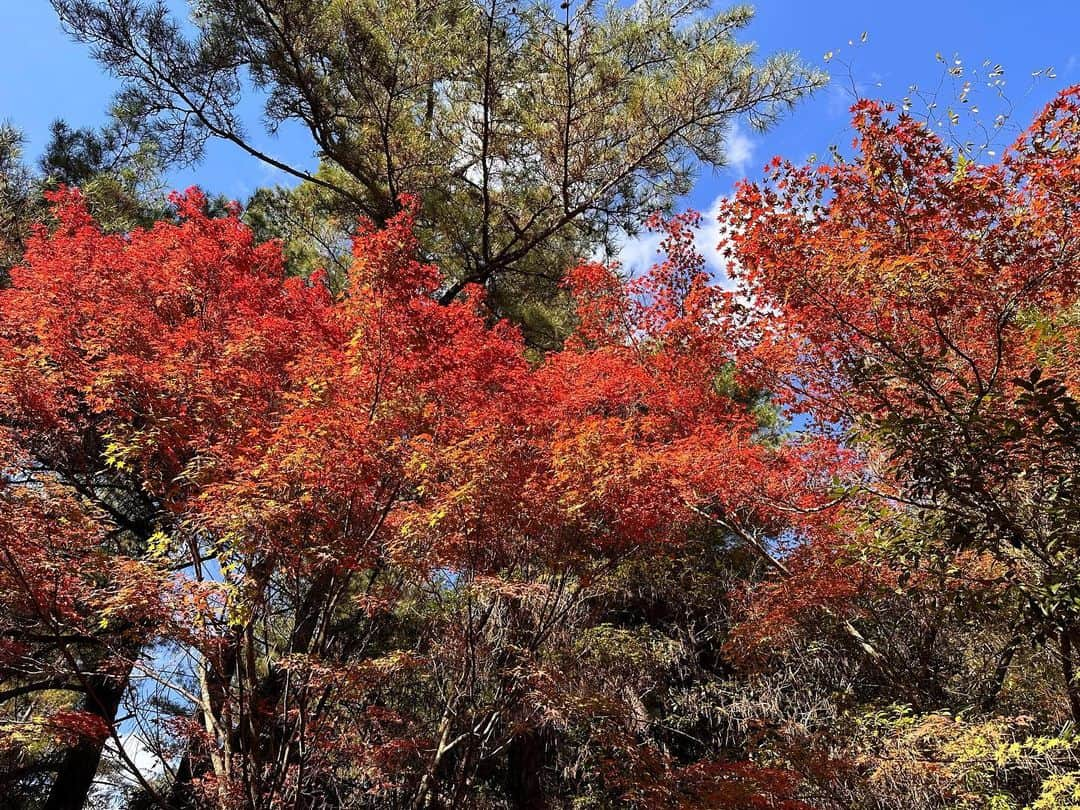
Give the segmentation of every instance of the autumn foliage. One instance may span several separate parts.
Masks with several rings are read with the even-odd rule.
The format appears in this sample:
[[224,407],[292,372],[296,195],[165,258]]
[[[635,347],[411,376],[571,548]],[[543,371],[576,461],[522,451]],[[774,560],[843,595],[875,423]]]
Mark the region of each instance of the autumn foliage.
[[[774,163],[764,182],[743,184],[724,210],[734,286],[717,283],[694,248],[695,214],[655,220],[666,258],[634,280],[607,265],[586,262],[566,277],[576,328],[560,349],[537,353],[512,324],[492,317],[480,285],[440,304],[447,280],[419,255],[412,198],[382,228],[361,224],[345,291],[334,297],[321,277],[288,278],[278,243],[258,244],[236,210],[215,219],[197,189],[173,198],[176,218],[125,234],[103,234],[74,189],[53,195],[53,222],[38,227],[0,300],[0,754],[9,783],[52,808],[83,806],[99,768],[123,771],[132,800],[166,808],[481,807],[764,808],[958,806],[1000,786],[962,753],[991,738],[1010,748],[1009,808],[1069,789],[1076,747],[1047,730],[1080,719],[1078,558],[1076,302],[1080,232],[1080,90],[1060,96],[998,164],[962,162],[923,126],[870,101],[856,105],[854,157],[825,167]],[[955,768],[919,769],[934,756]],[[134,762],[134,741],[154,760]]]
[[[530,361],[516,328],[486,321],[479,287],[448,307],[437,304],[438,270],[417,260],[410,203],[386,228],[361,230],[347,294],[332,301],[319,280],[286,279],[276,244],[257,245],[235,215],[210,220],[195,191],[174,200],[179,220],[125,236],[101,234],[74,191],[54,197],[55,227],[38,231],[3,297],[4,518],[15,540],[4,549],[6,662],[23,682],[73,695],[33,722],[102,741],[118,734],[115,706],[101,706],[92,679],[190,704],[190,718],[160,718],[184,772],[169,789],[176,800],[276,806],[316,790],[350,789],[422,804],[468,786],[500,751],[623,697],[584,693],[579,710],[567,704],[554,654],[565,620],[601,591],[594,583],[627,557],[675,553],[690,533],[712,519],[795,528],[780,505],[813,503],[831,473],[798,444],[757,442],[759,419],[738,395],[723,294],[710,286],[682,220],[668,225],[671,260],[627,287],[607,267],[585,266],[570,279],[583,326],[564,351]],[[617,721],[594,756],[603,791],[641,804],[711,805],[756,783],[787,785],[783,777],[701,760],[688,769],[659,750],[640,749],[631,729]],[[181,673],[157,669],[163,654]],[[427,696],[410,704],[397,691]]]

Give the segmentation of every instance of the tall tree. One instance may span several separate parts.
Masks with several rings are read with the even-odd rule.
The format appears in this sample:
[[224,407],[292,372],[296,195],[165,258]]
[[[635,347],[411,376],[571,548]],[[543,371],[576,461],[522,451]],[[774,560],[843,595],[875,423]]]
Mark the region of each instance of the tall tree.
[[[142,776],[147,801],[163,806],[329,807],[539,806],[572,797],[638,807],[737,807],[791,797],[793,780],[752,751],[707,743],[677,747],[644,702],[653,688],[633,667],[610,668],[622,650],[633,650],[658,678],[676,666],[664,661],[664,635],[613,620],[618,611],[605,596],[628,563],[673,559],[692,546],[707,560],[741,547],[745,559],[772,559],[756,536],[803,533],[802,516],[828,507],[828,485],[841,468],[831,449],[764,437],[757,402],[735,370],[728,294],[712,286],[692,243],[691,216],[667,223],[669,260],[629,285],[610,267],[586,264],[569,277],[580,329],[563,350],[530,360],[519,330],[484,313],[477,284],[448,306],[438,304],[439,271],[418,259],[412,207],[358,236],[347,294],[332,300],[323,284],[286,279],[277,243],[258,245],[238,217],[208,218],[199,195],[176,199],[183,221],[112,236],[95,227],[81,199],[72,192],[57,197],[59,229],[39,229],[2,299],[0,411],[7,477],[0,515],[20,540],[0,562],[5,589],[5,713],[61,693],[56,712],[31,712],[42,731],[3,740],[15,763],[32,761],[29,741],[57,729],[42,767],[14,774],[24,784],[49,784],[55,807],[79,807],[107,740],[122,745],[119,707],[128,691],[131,721],[172,743],[161,750],[168,783],[163,789]],[[51,539],[44,527],[67,512],[70,531]],[[163,702],[181,706],[181,718],[159,712]],[[160,701],[146,699],[147,684],[158,684]]]
[[[764,128],[824,78],[786,53],[755,63],[753,46],[735,39],[752,17],[747,6],[716,14],[704,0],[672,0],[601,7],[595,0],[560,5],[500,0],[353,1],[309,0],[208,0],[193,5],[190,24],[171,19],[164,4],[127,0],[54,0],[65,27],[125,83],[116,109],[130,121],[141,123],[173,158],[196,159],[208,138],[220,138],[324,191],[351,221],[361,213],[381,224],[395,212],[399,193],[418,194],[423,204],[418,220],[422,247],[446,272],[442,300],[451,301],[468,283],[488,284],[491,303],[519,312],[538,291],[548,295],[574,258],[587,255],[621,228],[637,229],[645,217],[687,191],[696,166],[723,165],[726,133],[739,115]],[[238,106],[250,87],[265,95],[265,117],[272,131],[293,120],[308,129],[319,163],[318,171],[283,163],[261,148],[243,126]]]
[[[901,685],[877,696],[904,705],[892,729],[931,734],[936,723],[947,742],[933,754],[953,773],[937,784],[930,770],[906,782],[904,790],[928,790],[924,806],[953,806],[960,781],[980,779],[1020,806],[1063,806],[1039,796],[1040,780],[1051,795],[1054,768],[1075,769],[1075,748],[1058,739],[1062,755],[1034,778],[1017,762],[1014,786],[984,771],[964,776],[963,749],[964,723],[951,726],[932,716],[921,726],[909,716],[951,704],[960,710],[994,713],[1009,681],[1031,690],[1012,694],[1013,711],[1048,718],[1041,727],[1050,739],[1056,723],[1080,721],[1080,613],[1080,508],[1075,316],[1080,285],[1080,136],[1080,89],[1073,87],[1051,102],[998,162],[982,164],[960,158],[928,126],[877,103],[862,101],[853,108],[858,147],[851,158],[823,166],[799,166],[777,159],[764,182],[743,184],[723,214],[732,231],[731,265],[756,309],[748,310],[745,367],[761,370],[763,383],[830,433],[839,431],[864,460],[850,522],[796,554],[790,580],[763,590],[741,636],[805,661],[795,650],[841,615],[868,616],[885,655],[872,680]],[[992,717],[970,735],[1020,735],[1023,720]],[[916,623],[903,630],[885,605],[897,597],[921,601],[903,621]],[[972,661],[983,662],[958,695],[946,674],[963,670]],[[881,778],[890,778],[887,758],[897,753],[895,739],[881,751]],[[1016,759],[1001,742],[1002,768]],[[894,774],[900,784],[918,769]]]
[[[123,234],[102,233],[77,191],[53,192],[55,228],[38,226],[3,298],[0,402],[5,540],[0,566],[4,594],[0,625],[5,644],[2,668],[6,778],[49,786],[38,789],[47,808],[83,808],[108,739],[121,749],[117,716],[122,701],[139,674],[132,669],[162,633],[161,597],[172,585],[167,568],[148,567],[162,536],[182,537],[185,505],[211,473],[206,466],[209,445],[248,437],[262,413],[273,410],[281,387],[273,381],[303,341],[296,333],[311,323],[300,310],[318,306],[324,294],[295,282],[285,285],[280,256],[272,246],[258,246],[235,218],[207,219],[202,195],[173,198],[183,223]],[[38,748],[20,745],[28,722]],[[248,402],[243,423],[234,421],[234,406]],[[146,274],[145,260],[155,261],[156,272]]]

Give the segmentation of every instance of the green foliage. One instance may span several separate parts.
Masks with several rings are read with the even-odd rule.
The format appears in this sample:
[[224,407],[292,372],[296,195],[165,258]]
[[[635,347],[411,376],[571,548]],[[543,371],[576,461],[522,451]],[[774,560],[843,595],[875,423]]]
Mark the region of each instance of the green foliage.
[[[53,0],[66,28],[125,82],[116,106],[118,119],[161,146],[165,160],[195,160],[209,137],[222,138],[306,182],[304,189],[257,193],[251,220],[259,231],[282,238],[296,272],[304,274],[323,263],[332,276],[339,272],[342,240],[361,214],[381,223],[396,210],[400,193],[420,195],[421,246],[449,277],[444,299],[452,299],[468,281],[488,285],[490,307],[525,324],[535,345],[552,346],[567,334],[557,284],[572,262],[640,227],[644,218],[688,191],[697,168],[724,164],[726,136],[738,116],[763,129],[796,101],[822,84],[825,77],[786,53],[757,60],[754,45],[736,39],[753,15],[746,5],[717,13],[706,0],[659,0],[623,5],[592,0],[558,6],[545,0],[426,0],[414,4],[391,0],[201,0],[193,5],[192,30],[173,21],[165,5],[134,0],[119,5],[99,0]],[[316,172],[280,163],[253,146],[236,113],[248,77],[266,95],[265,118],[271,130],[292,120],[307,128],[320,163]]]
[[17,129],[9,124],[2,124],[0,128],[0,288],[6,283],[8,271],[21,257],[23,245],[30,223],[41,212],[33,190],[33,177],[23,161],[23,136]]
[[982,719],[942,711],[926,714],[915,714],[909,707],[898,705],[865,714],[858,719],[858,742],[864,767],[870,768],[869,783],[906,797],[923,796],[920,807],[953,807],[971,810],[1063,810],[1077,806],[1077,767],[1080,762],[1080,747],[1071,729],[1050,737],[1031,732],[1031,718],[1005,717]]
[[170,215],[160,183],[161,167],[156,145],[148,141],[132,141],[133,134],[117,124],[100,130],[71,128],[61,119],[51,125],[51,136],[36,172],[24,161],[22,133],[11,124],[0,125],[0,286],[5,285],[9,269],[21,260],[31,224],[48,216],[43,194],[62,185],[80,187],[94,216],[105,230],[124,233],[138,226],[147,226]]
[[40,161],[41,185],[47,191],[62,186],[79,187],[87,200],[88,208],[105,231],[126,232],[138,226],[147,226],[168,215],[161,177],[162,166],[157,144],[151,140],[139,139],[139,134],[114,123],[99,130],[88,128],[72,129],[64,120],[56,120],[51,127],[51,138]]
[[324,271],[331,291],[335,296],[343,292],[347,283],[347,270],[351,260],[351,244],[347,236],[354,224],[348,214],[325,189],[308,183],[302,183],[292,189],[280,186],[258,189],[248,202],[243,218],[260,241],[280,240],[289,274],[307,277],[320,270]]

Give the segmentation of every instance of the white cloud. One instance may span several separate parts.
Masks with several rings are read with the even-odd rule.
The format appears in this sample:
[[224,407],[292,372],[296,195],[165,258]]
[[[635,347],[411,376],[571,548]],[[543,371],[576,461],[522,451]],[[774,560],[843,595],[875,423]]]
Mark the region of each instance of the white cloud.
[[827,101],[827,111],[830,118],[836,118],[850,121],[850,108],[858,99],[864,97],[866,88],[863,84],[856,82],[849,84],[837,82],[828,84],[826,91]]
[[750,163],[754,158],[756,147],[754,140],[747,134],[736,120],[730,126],[725,138],[725,148],[727,167],[739,177],[745,176]]
[[[640,275],[664,257],[658,254],[663,235],[644,231],[632,236],[625,236],[615,255],[628,275]],[[724,234],[717,220],[718,210],[726,198],[722,195],[715,198],[707,210],[702,212],[702,223],[696,238],[696,245],[706,261],[709,270],[718,280],[726,281],[726,261],[721,256],[718,247]],[[726,169],[739,178],[745,177],[755,156],[757,143],[737,121],[733,121],[725,137]],[[595,256],[596,260],[605,260],[604,256]]]
[[615,257],[620,263],[623,269],[628,275],[635,276],[642,274],[663,258],[658,252],[663,238],[663,234],[644,230],[633,236],[626,235],[619,246]]
[[696,246],[705,259],[707,267],[717,281],[724,286],[728,286],[730,282],[727,276],[727,268],[728,260],[722,256],[720,248],[721,242],[726,240],[727,229],[721,225],[718,218],[721,207],[728,199],[724,194],[715,198],[709,208],[702,213],[702,223],[695,239]]
[[[718,217],[722,204],[728,199],[724,194],[716,197],[707,209],[702,212],[702,221],[695,237],[695,243],[698,250],[704,258],[709,271],[720,284],[727,286],[727,260],[721,255],[720,244],[725,239],[725,230],[719,222]],[[616,257],[627,274],[633,276],[640,275],[665,257],[658,253],[664,234],[644,231],[634,236],[626,237],[619,247]]]
[[[127,763],[119,756],[114,740],[108,740],[105,747],[104,757],[108,764],[98,775],[90,803],[105,810],[120,810],[126,806],[125,798],[131,790],[140,790],[140,782]],[[126,754],[145,780],[153,784],[165,774],[165,765],[162,761],[158,746],[149,745],[141,735],[134,731],[120,734],[120,741]]]
[[157,776],[164,772],[164,764],[157,746],[148,745],[142,737],[136,734],[132,734],[121,738],[126,753],[133,763],[144,776],[151,777]]

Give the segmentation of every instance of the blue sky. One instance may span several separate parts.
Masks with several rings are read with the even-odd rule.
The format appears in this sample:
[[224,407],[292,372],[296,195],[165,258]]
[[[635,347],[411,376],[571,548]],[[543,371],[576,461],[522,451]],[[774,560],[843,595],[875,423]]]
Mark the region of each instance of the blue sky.
[[[1080,0],[1048,0],[1030,5],[1009,0],[909,0],[904,3],[843,0],[762,0],[747,36],[758,43],[763,53],[790,49],[834,74],[833,84],[799,106],[782,124],[764,135],[739,125],[731,138],[732,166],[703,174],[686,204],[707,212],[743,173],[754,177],[775,153],[798,160],[850,141],[846,111],[852,99],[852,80],[860,93],[899,102],[913,83],[929,92],[948,79],[939,93],[942,114],[954,95],[945,70],[959,59],[966,74],[986,61],[1004,66],[1005,93],[1013,107],[1012,123],[1021,126],[1060,88],[1080,81]],[[49,123],[61,115],[74,127],[101,123],[116,85],[79,45],[70,42],[61,30],[48,0],[0,0],[0,26],[5,42],[0,54],[0,118],[21,127],[28,137],[28,155],[35,159],[46,142]],[[215,144],[201,165],[170,174],[169,185],[180,188],[194,183],[243,201],[257,186],[279,181],[282,176],[225,144]],[[290,160],[312,163],[309,142],[295,130],[272,137],[260,133],[257,108],[252,110],[251,130],[260,149]],[[976,81],[969,104],[979,103],[981,117],[990,121],[1003,107],[992,102],[994,92]],[[647,239],[629,243],[624,256],[632,264],[650,254],[652,245]],[[1030,75],[1049,66],[1055,69],[1055,78]],[[707,247],[716,234],[706,229],[701,242]],[[827,65],[823,60],[828,52],[835,54]]]

